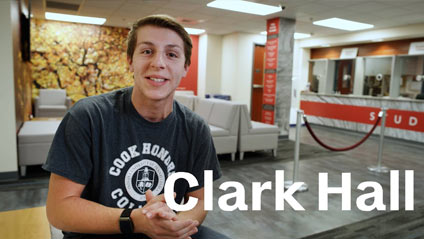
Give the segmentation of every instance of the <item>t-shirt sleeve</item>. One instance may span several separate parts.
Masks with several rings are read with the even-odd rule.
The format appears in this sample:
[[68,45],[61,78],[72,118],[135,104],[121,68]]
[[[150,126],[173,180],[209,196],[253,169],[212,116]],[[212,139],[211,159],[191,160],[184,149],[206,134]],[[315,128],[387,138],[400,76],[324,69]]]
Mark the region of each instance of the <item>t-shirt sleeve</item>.
[[193,143],[194,149],[194,161],[193,174],[196,178],[200,186],[194,187],[189,189],[189,192],[197,190],[200,188],[204,187],[204,170],[213,170],[213,179],[214,181],[220,178],[222,174],[220,166],[211,134],[208,126],[203,120],[199,125],[196,131],[196,135],[195,139]]
[[91,140],[89,126],[82,124],[77,118],[79,112],[75,110],[66,115],[62,121],[55,135],[50,149],[48,155],[46,163],[43,165],[43,169],[67,178],[75,182],[86,185],[90,179],[92,169],[91,150]]

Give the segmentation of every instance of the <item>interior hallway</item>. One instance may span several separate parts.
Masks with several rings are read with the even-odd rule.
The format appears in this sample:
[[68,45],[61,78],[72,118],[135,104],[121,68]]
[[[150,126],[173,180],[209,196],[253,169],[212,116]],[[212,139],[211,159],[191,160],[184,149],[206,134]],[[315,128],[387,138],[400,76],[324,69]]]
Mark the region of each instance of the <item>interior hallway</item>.
[[[210,212],[204,224],[216,229],[233,238],[299,238],[310,236],[309,238],[334,238],[334,236],[328,236],[312,235],[345,225],[369,219],[378,216],[385,219],[385,212],[362,212],[356,208],[356,198],[365,193],[355,188],[359,183],[365,181],[376,181],[382,185],[384,192],[384,202],[389,210],[389,174],[374,174],[367,170],[367,166],[376,164],[379,137],[373,136],[358,148],[347,152],[330,152],[317,145],[310,136],[306,128],[302,128],[299,178],[309,184],[309,191],[295,195],[296,200],[304,207],[305,211],[295,211],[286,203],[284,211],[275,211],[275,185],[274,178],[275,170],[284,170],[286,179],[291,179],[294,141],[281,140],[277,159],[272,158],[270,152],[263,152],[247,153],[243,161],[230,162],[230,157],[225,156],[220,158],[224,176],[214,183],[214,210]],[[32,179],[25,179],[17,183],[0,183],[0,221],[11,213],[15,216],[21,217],[16,227],[10,227],[0,222],[0,239],[40,238],[36,231],[41,230],[45,231],[46,225],[34,225],[34,218],[22,216],[22,211],[10,211],[12,210],[39,207],[45,205],[47,190],[47,175],[33,169]],[[423,145],[399,140],[386,138],[384,146],[383,159],[383,165],[400,171],[400,210],[406,218],[412,218],[424,202],[424,184],[424,163],[423,159],[424,151]],[[352,211],[341,211],[341,197],[337,195],[329,195],[329,211],[318,211],[318,172],[328,172],[330,187],[341,186],[341,172],[352,172]],[[246,211],[223,212],[219,209],[217,201],[224,192],[218,189],[222,182],[231,180],[241,182],[246,190],[246,203],[250,209]],[[353,144],[361,138],[363,134],[313,125],[317,135],[323,140],[332,146],[344,146]],[[404,170],[414,169],[415,175],[415,212],[402,212],[404,202],[403,194],[404,184]],[[391,237],[386,235],[390,230],[399,231],[404,222],[400,220],[397,226],[392,225],[390,228],[370,230],[374,238],[424,238],[424,231],[423,224],[414,224],[415,234],[407,233]],[[262,202],[262,211],[251,211],[251,182],[265,182],[272,181],[274,191],[263,191]],[[25,237],[16,237],[14,230],[27,230]],[[341,238],[358,238],[357,231],[353,231]],[[294,127],[290,135],[293,140]],[[370,238],[365,235],[360,235],[364,238]],[[53,238],[61,235],[56,233]],[[40,222],[46,219],[40,218]]]

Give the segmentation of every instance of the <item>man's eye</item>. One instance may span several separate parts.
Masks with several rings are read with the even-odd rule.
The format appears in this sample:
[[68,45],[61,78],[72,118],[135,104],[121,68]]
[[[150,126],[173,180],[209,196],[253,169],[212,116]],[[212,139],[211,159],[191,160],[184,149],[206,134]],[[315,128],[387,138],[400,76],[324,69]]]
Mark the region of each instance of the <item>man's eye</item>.
[[152,54],[152,50],[148,49],[144,50],[143,49],[142,54]]
[[170,52],[172,53],[168,53],[168,56],[173,58],[177,58],[179,56],[177,54]]

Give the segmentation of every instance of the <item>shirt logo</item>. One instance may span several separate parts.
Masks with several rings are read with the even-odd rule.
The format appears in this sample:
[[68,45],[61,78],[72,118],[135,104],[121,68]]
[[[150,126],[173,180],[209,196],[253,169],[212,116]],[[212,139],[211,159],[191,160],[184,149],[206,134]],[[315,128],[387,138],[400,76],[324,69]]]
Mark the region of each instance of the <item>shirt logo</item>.
[[155,196],[161,193],[164,187],[166,177],[164,172],[157,162],[147,159],[142,159],[142,160],[132,165],[128,170],[125,176],[125,186],[128,193],[133,199],[141,202],[146,201],[145,192],[150,189]]
[[140,193],[146,194],[145,193],[145,192],[153,187],[155,180],[154,181],[155,175],[155,171],[146,167],[143,168],[137,171],[137,177],[136,186]]

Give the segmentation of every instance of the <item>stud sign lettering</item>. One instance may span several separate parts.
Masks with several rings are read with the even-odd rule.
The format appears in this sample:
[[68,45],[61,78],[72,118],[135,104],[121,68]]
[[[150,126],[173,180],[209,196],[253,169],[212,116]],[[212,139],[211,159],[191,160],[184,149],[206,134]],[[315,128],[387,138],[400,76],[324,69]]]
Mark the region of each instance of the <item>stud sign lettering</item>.
[[262,122],[269,124],[274,124],[274,116],[276,84],[276,77],[278,58],[278,45],[279,23],[280,19],[277,18],[267,20],[267,40],[265,50],[265,67],[264,88],[262,104]]

